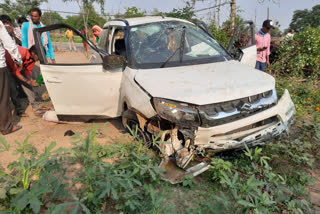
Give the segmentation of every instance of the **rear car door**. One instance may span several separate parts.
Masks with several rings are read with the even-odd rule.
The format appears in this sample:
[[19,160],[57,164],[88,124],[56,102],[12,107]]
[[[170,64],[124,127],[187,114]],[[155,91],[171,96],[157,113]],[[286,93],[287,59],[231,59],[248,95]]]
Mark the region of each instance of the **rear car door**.
[[[228,46],[227,51],[242,63],[249,65],[251,67],[255,67],[256,61],[257,52],[255,42],[255,26],[253,22],[251,21],[246,21],[237,25],[237,26],[234,31],[233,35]],[[237,53],[239,49],[243,52],[242,53],[240,57]]]
[[[36,29],[34,33],[36,45],[38,50],[40,63],[40,68],[44,81],[58,118],[61,119],[65,116],[88,116],[91,118],[96,116],[111,117],[115,117],[120,116],[121,112],[120,105],[120,87],[122,76],[122,70],[105,70],[102,65],[102,58],[109,53],[95,46],[77,30],[65,24],[58,24]],[[49,32],[56,60],[56,64],[51,63],[46,57],[46,49],[42,46],[40,34],[44,32]],[[72,30],[74,36],[72,42],[67,36],[65,32],[69,29]]]

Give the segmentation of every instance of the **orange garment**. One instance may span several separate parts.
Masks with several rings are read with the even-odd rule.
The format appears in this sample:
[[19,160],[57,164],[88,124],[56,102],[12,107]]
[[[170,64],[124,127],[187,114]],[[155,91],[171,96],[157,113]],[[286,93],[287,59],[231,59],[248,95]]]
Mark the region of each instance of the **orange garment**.
[[[23,62],[23,73],[28,76],[32,76],[32,70],[35,64],[35,63],[31,57],[31,56],[28,49],[20,46],[17,46]],[[22,75],[21,74],[21,72],[18,68],[18,67],[6,49],[5,53],[5,57],[7,66],[7,69],[13,73],[13,75],[18,76]]]

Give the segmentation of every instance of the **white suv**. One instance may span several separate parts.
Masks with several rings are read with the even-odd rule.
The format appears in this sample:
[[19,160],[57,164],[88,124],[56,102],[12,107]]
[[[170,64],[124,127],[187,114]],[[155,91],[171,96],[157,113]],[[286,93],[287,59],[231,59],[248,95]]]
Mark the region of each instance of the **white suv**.
[[235,32],[235,36],[241,34],[241,30],[250,29],[249,38],[242,49],[232,50],[231,44],[227,51],[203,26],[181,19],[158,17],[142,17],[109,21],[104,26],[101,34],[98,48],[82,37],[96,53],[89,64],[79,65],[49,64],[45,57],[40,38],[42,32],[58,29],[63,27],[71,29],[81,37],[81,33],[69,26],[61,24],[35,29],[36,43],[40,52],[41,70],[47,88],[59,120],[102,117],[111,118],[122,116],[123,125],[133,128],[138,127],[140,137],[149,142],[152,135],[156,136],[161,133],[161,140],[170,142],[161,145],[167,157],[173,158],[178,166],[185,168],[195,154],[202,156],[208,151],[219,151],[243,148],[246,143],[249,147],[263,144],[271,138],[287,132],[295,112],[295,109],[287,89],[279,100],[275,88],[275,79],[267,73],[254,69],[256,57],[256,48],[254,44],[253,22],[246,22],[250,28],[238,27]]

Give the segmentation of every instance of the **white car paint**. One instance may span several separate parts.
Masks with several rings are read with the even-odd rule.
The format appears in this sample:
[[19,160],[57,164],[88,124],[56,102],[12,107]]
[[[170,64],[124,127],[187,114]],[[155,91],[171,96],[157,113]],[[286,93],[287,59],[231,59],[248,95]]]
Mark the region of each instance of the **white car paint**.
[[[175,18],[158,16],[148,16],[150,17],[145,17],[129,18],[125,20],[128,22],[129,26],[133,26],[150,23],[168,21],[176,21],[183,22],[191,24],[193,24],[193,23],[186,20],[179,19]],[[114,20],[116,21],[111,21],[104,24],[103,28],[107,28],[109,26],[126,26],[126,24],[122,21],[118,21]]]
[[135,81],[134,77],[138,71],[134,69],[127,67],[124,72],[123,75],[121,86],[121,102],[126,104],[129,108],[134,110],[145,116],[146,118],[150,118],[156,115],[157,114],[150,102],[151,98]]
[[256,62],[257,52],[256,45],[254,45],[247,47],[242,49],[242,50],[244,54],[240,62],[244,64],[248,65],[252,68],[255,68]]
[[138,84],[154,97],[164,98],[193,104],[202,105],[217,103],[233,100],[250,96],[265,92],[274,89],[275,85],[275,81],[273,77],[265,73],[249,67],[237,61],[232,60],[223,62],[188,66],[162,68],[156,69],[142,69],[138,71],[135,78]]
[[77,65],[67,66],[51,64],[49,65],[45,65],[41,64],[40,67],[46,86],[53,103],[57,115],[91,115],[113,117],[121,116],[120,93],[120,85],[123,72],[110,72],[103,70],[102,65]]

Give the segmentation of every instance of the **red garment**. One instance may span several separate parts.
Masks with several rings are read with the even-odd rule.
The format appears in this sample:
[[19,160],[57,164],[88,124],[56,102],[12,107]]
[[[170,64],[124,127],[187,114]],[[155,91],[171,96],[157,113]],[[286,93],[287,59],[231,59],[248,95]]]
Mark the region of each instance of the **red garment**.
[[[28,49],[20,46],[18,46],[18,49],[21,56],[21,58],[23,62],[23,68],[22,70],[25,75],[30,76],[32,75],[32,70],[34,66],[35,63],[31,57],[31,56]],[[17,76],[21,75],[20,71],[19,71],[18,67],[6,49],[5,53],[5,57],[8,70],[13,73],[13,75]]]

